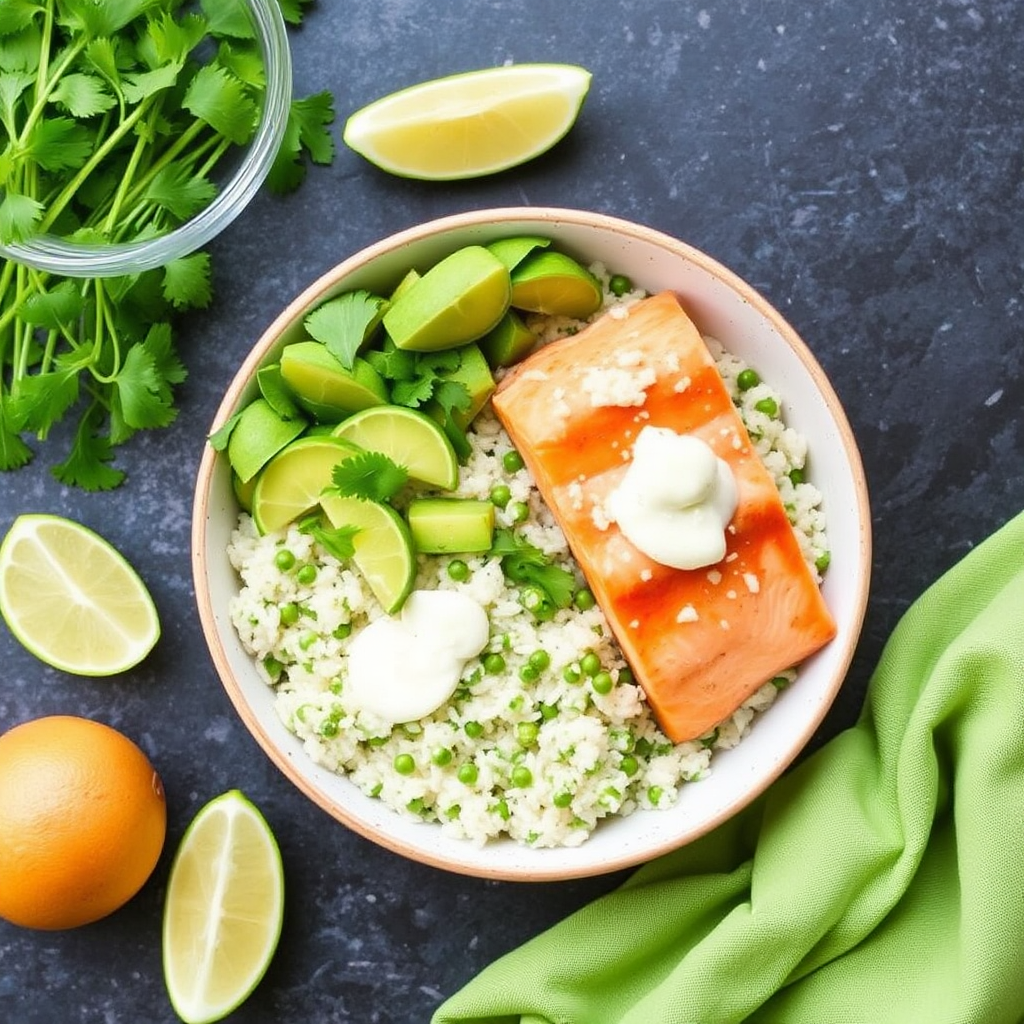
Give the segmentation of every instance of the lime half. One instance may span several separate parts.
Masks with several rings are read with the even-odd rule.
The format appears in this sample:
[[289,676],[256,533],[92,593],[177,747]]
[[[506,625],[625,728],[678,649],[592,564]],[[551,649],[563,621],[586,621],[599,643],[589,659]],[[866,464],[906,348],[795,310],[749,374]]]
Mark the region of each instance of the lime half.
[[342,439],[325,434],[300,438],[293,442],[270,461],[258,477],[252,499],[252,515],[259,531],[264,534],[283,528],[307,511],[316,506],[323,490],[331,485],[334,467],[360,449]]
[[390,615],[399,609],[412,589],[416,573],[416,561],[410,530],[399,514],[390,506],[356,498],[328,493],[321,498],[321,505],[333,527],[355,526],[358,530],[353,539],[353,561],[385,611]]
[[521,64],[480,70],[424,82],[384,97],[353,113],[342,132],[345,143],[381,169],[400,176],[432,180],[471,178],[510,168],[542,154],[563,138],[575,122],[590,86],[591,74],[580,66],[557,64]]
[[283,868],[277,841],[259,810],[239,790],[231,790],[202,807],[184,833],[171,867],[165,899],[162,938],[165,983],[174,1009],[185,1024],[210,1024],[225,1017],[248,997],[265,973],[277,947],[283,920],[284,898]]
[[161,634],[156,608],[145,585],[132,566],[109,542],[77,522],[51,514],[25,514],[16,518],[0,547],[0,611],[14,636],[37,658],[58,669],[83,676],[107,676],[128,670],[147,656]]
[[458,461],[451,443],[437,422],[425,414],[402,406],[385,405],[372,407],[353,414],[341,422],[334,430],[334,436],[355,444],[361,448],[382,453],[406,469],[411,477],[424,483],[448,490],[454,489],[458,482]]

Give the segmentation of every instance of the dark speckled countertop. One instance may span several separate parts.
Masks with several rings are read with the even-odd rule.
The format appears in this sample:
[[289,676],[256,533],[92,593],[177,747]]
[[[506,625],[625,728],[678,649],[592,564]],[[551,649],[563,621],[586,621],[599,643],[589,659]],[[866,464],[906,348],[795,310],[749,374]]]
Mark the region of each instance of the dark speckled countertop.
[[151,881],[125,908],[97,924],[66,933],[33,933],[0,922],[0,1022],[18,1024],[173,1024],[160,967],[160,916],[171,852],[198,806],[227,788],[241,787],[261,806],[281,842],[289,902],[280,949],[264,981],[231,1021],[423,1024],[437,1004],[488,962],[618,883],[620,875],[560,884],[503,884],[460,877],[404,860],[347,831],[300,795],[258,748],[229,706],[204,646],[194,605],[189,556],[191,498],[197,463],[220,395],[249,348],[285,302],[338,260],[398,229],[458,210],[507,205],[555,205],[594,209],[655,226],[704,250],[744,276],[789,318],[831,376],[861,446],[872,498],[875,541],[873,589],[864,632],[847,682],[815,745],[853,721],[883,643],[907,604],[974,545],[1024,507],[1024,57],[1024,5],[1018,0],[863,1],[716,0],[488,0],[319,0],[292,36],[297,94],[332,89],[340,118],[388,91],[443,74],[512,61],[574,61],[593,71],[592,91],[572,135],[548,155],[516,171],[474,182],[434,185],[388,178],[345,149],[287,200],[263,194],[213,246],[216,301],[181,324],[181,352],[190,370],[174,426],[136,439],[118,458],[130,477],[121,489],[100,495],[67,491],[52,479],[45,459],[0,479],[0,532],[22,511],[63,511],[106,535],[133,561],[153,591],[164,635],[151,657],[127,676],[97,681],[62,675],[39,664],[0,626],[0,729],[46,713],[78,713],[111,723],[136,739],[159,768],[169,797],[169,842]]

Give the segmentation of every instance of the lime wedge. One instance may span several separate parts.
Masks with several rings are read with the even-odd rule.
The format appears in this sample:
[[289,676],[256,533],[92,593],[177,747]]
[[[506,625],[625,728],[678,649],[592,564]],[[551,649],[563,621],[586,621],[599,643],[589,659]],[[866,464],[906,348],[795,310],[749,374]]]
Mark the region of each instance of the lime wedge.
[[391,614],[399,609],[412,589],[416,573],[416,562],[411,535],[408,527],[399,514],[390,506],[351,497],[328,493],[321,498],[321,506],[334,528],[353,526],[359,529],[353,538],[354,555],[352,559],[386,613]]
[[458,464],[455,451],[440,425],[424,413],[401,406],[386,405],[373,407],[356,413],[341,422],[334,430],[334,436],[354,444],[363,449],[382,453],[406,469],[411,477],[422,482],[448,490],[454,489],[458,482]]
[[184,833],[171,867],[166,890],[162,935],[164,980],[174,1009],[185,1024],[211,1024],[227,1015],[248,997],[265,973],[278,944],[283,919],[284,881],[280,852],[272,831],[258,809],[238,790],[230,790],[202,807]]
[[253,401],[243,409],[230,435],[227,451],[230,464],[241,483],[248,483],[271,457],[303,432],[307,422],[302,418],[284,419],[265,398],[261,397]]
[[518,309],[553,315],[560,315],[575,318],[586,318],[602,307],[603,295],[601,284],[589,271],[567,255],[553,251],[543,251],[529,256],[511,272],[512,288],[511,305]]
[[161,634],[156,608],[146,586],[126,559],[106,540],[79,523],[55,515],[27,514],[17,517],[0,546],[0,610],[13,635],[37,658],[57,669],[82,676],[108,676],[128,670],[147,656]]
[[252,499],[253,518],[260,533],[265,534],[283,528],[307,511],[316,506],[323,489],[331,485],[334,466],[359,450],[354,444],[328,434],[299,438],[276,455],[267,465],[257,479]]
[[434,265],[423,275],[402,291],[384,315],[384,327],[397,348],[412,351],[432,351],[458,347],[474,340],[492,329],[502,317],[509,305],[511,284],[508,269],[498,258],[482,246],[472,245],[458,249]]
[[432,180],[448,180],[480,176],[510,168],[542,154],[564,137],[576,120],[590,85],[591,74],[579,66],[556,64],[522,64],[475,71],[422,83],[384,97],[350,115],[343,132],[344,143],[381,169],[400,176]]

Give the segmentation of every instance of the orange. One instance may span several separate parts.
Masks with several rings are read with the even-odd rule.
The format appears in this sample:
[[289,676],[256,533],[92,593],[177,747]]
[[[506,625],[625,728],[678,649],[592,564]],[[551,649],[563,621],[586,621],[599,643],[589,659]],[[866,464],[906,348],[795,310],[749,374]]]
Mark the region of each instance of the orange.
[[0,917],[23,927],[52,930],[71,928],[93,922],[118,909],[139,891],[156,866],[166,835],[166,803],[161,780],[143,751],[123,733],[101,723],[71,715],[38,718],[14,727],[0,737]]

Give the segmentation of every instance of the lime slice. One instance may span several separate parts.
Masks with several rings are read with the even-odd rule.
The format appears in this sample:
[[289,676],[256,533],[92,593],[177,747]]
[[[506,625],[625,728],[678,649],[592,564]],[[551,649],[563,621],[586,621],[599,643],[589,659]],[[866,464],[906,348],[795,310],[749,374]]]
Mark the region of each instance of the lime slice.
[[174,1009],[185,1024],[210,1024],[223,1018],[248,997],[265,973],[277,946],[283,921],[284,881],[280,852],[273,833],[258,809],[238,790],[230,790],[202,807],[184,833],[171,867],[166,890],[162,935],[164,980]]
[[321,500],[321,506],[334,528],[353,526],[359,529],[353,538],[354,555],[352,559],[385,611],[390,615],[399,609],[412,589],[416,573],[416,562],[411,535],[408,526],[397,512],[389,506],[356,498],[326,493]]
[[586,318],[602,307],[603,295],[601,284],[587,269],[565,254],[553,251],[542,251],[526,258],[511,272],[512,288],[511,305],[518,309],[553,315],[559,315],[575,318]]
[[354,113],[347,121],[342,137],[348,146],[382,169],[400,176],[432,180],[471,178],[510,168],[542,154],[560,140],[574,124],[590,86],[591,74],[580,66],[556,64],[523,64],[479,70],[422,83],[381,98]]
[[344,440],[327,434],[300,438],[293,442],[270,461],[258,477],[252,499],[253,518],[260,533],[265,534],[283,528],[307,511],[316,506],[323,489],[331,485],[334,466],[360,449]]
[[0,547],[0,611],[14,636],[37,658],[57,669],[82,676],[105,676],[123,672],[137,664],[150,652],[161,634],[156,608],[146,586],[126,559],[103,538],[77,522],[50,514],[25,514],[16,518]]
[[447,490],[454,489],[458,482],[458,463],[454,449],[440,425],[425,414],[405,407],[388,405],[373,407],[354,414],[341,422],[334,430],[334,435],[367,450],[381,452],[406,469],[412,478]]
[[277,452],[303,432],[307,422],[302,418],[284,419],[265,398],[261,397],[253,401],[243,409],[230,435],[227,450],[229,462],[241,483],[248,483],[256,474]]

